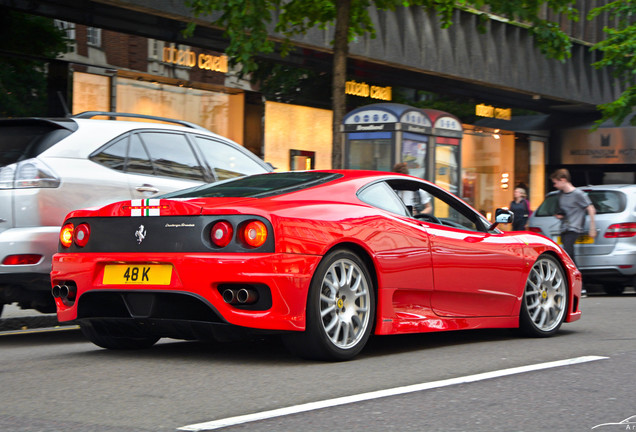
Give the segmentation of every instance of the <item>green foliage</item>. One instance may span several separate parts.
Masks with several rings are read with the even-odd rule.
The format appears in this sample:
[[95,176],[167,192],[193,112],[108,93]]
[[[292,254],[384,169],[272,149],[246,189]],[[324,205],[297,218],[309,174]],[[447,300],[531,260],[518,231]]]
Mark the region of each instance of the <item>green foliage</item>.
[[[611,20],[615,23],[615,27],[605,27],[606,39],[594,45],[593,49],[600,50],[603,54],[602,59],[593,65],[598,68],[609,68],[612,74],[625,89],[617,100],[599,106],[603,116],[597,124],[609,119],[613,120],[616,125],[621,124],[633,111],[636,104],[636,22],[634,18],[636,14],[636,0],[616,0],[605,5],[594,9],[588,14],[588,19],[594,19],[603,14],[609,14]],[[630,123],[636,126],[636,116],[632,116]]]
[[46,93],[47,83],[45,58],[54,58],[67,51],[67,41],[64,34],[54,26],[53,20],[41,17],[19,13],[5,8],[0,7],[0,117],[10,117],[47,115]]

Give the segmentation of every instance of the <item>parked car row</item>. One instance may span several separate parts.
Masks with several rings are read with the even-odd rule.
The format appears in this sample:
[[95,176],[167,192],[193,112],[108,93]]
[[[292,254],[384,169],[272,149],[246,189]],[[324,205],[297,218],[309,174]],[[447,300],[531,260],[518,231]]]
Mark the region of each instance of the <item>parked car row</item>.
[[3,304],[17,302],[22,308],[33,308],[43,312],[55,312],[55,306],[50,291],[51,256],[56,252],[61,224],[70,210],[101,205],[124,199],[144,199],[163,193],[235,177],[272,171],[272,167],[241,146],[192,123],[166,118],[107,112],[88,112],[67,118],[36,118],[0,119],[0,312]]
[[[583,275],[586,282],[600,284],[608,294],[621,294],[627,286],[636,286],[636,185],[600,185],[580,187],[586,192],[596,209],[595,224],[597,231],[596,239],[585,235],[580,236],[575,246],[576,263]],[[528,222],[529,230],[542,234],[560,243],[559,220],[554,217],[558,209],[559,192],[551,192],[531,216]],[[586,221],[585,231],[588,231],[589,217]]]

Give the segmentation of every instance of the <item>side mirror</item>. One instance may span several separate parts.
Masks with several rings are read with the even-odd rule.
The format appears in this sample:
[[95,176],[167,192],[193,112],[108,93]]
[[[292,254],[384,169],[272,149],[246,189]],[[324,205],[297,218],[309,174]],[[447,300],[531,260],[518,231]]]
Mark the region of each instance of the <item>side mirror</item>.
[[514,219],[514,214],[509,210],[505,208],[497,208],[495,215],[495,222],[487,229],[490,230],[495,229],[497,225],[501,223],[507,224],[508,223],[512,223]]

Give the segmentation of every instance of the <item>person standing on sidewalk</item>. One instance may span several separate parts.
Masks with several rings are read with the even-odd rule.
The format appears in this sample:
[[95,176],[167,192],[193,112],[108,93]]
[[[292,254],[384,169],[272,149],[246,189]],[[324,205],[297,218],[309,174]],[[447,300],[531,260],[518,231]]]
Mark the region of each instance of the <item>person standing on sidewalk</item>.
[[585,233],[584,227],[586,212],[589,217],[589,224],[588,235],[592,238],[596,238],[595,217],[596,213],[595,208],[587,194],[574,186],[571,182],[570,172],[566,169],[557,169],[550,177],[555,188],[560,191],[558,200],[559,208],[555,217],[561,221],[561,226],[560,231],[563,248],[574,262],[575,256],[574,246],[577,239],[580,235]]
[[512,231],[520,231],[527,230],[527,222],[530,215],[531,214],[530,207],[525,189],[521,187],[515,187],[513,194],[513,199],[508,208],[513,212],[514,216],[512,227]]

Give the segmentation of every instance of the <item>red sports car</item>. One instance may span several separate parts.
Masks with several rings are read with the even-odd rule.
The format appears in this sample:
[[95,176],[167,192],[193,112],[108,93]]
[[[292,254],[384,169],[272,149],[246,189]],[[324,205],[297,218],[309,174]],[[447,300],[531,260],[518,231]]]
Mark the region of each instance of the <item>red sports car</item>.
[[381,335],[482,328],[520,328],[530,336],[551,336],[564,323],[580,319],[581,275],[570,258],[551,239],[528,232],[505,233],[496,228],[497,222],[511,222],[511,212],[498,210],[494,225],[461,200],[433,184],[405,175],[372,171],[335,170],[273,173],[250,176],[168,194],[156,199],[126,201],[70,213],[61,229],[59,251],[53,258],[52,289],[60,321],[77,320],[84,334],[97,346],[114,349],[150,347],[161,337],[199,340],[225,338],[252,332],[281,333],[287,346],[302,357],[345,361],[362,351],[372,332]]

